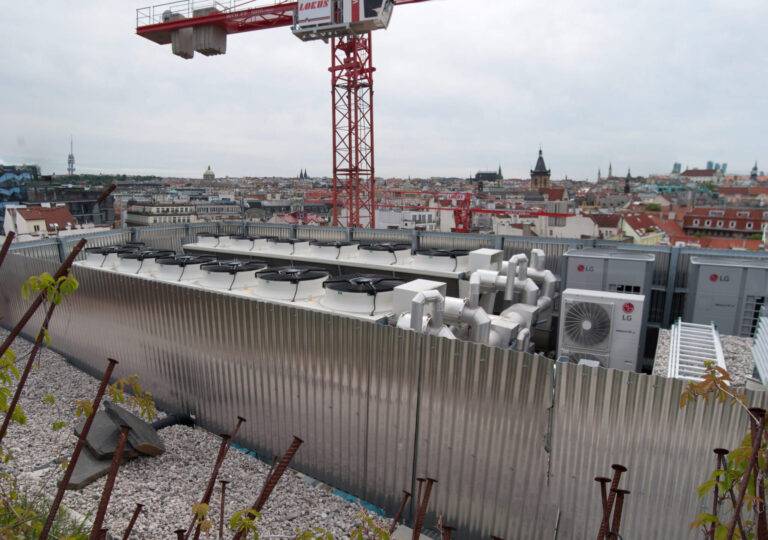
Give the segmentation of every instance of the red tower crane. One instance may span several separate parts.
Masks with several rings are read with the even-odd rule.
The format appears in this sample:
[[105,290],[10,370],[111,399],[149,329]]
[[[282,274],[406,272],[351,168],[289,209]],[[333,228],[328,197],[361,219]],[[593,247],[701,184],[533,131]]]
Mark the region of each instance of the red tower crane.
[[[333,224],[351,227],[375,227],[376,190],[375,167],[373,77],[375,70],[372,57],[372,31],[387,28],[394,6],[425,2],[430,0],[309,0],[279,1],[271,5],[253,6],[258,0],[180,0],[137,10],[136,34],[162,45],[171,44],[173,53],[183,58],[192,58],[195,52],[206,55],[225,54],[227,35],[251,31],[290,26],[294,34],[304,41],[323,40],[331,44],[332,129],[333,173],[332,186]],[[341,215],[340,208],[345,209],[346,215]]]

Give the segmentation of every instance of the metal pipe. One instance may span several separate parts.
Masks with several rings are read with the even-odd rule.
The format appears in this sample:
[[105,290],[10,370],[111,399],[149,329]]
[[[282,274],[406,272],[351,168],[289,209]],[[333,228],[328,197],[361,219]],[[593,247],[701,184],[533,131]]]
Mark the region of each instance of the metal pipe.
[[516,350],[523,352],[527,352],[530,344],[531,331],[527,328],[523,328],[518,332],[517,341],[517,345]]
[[546,257],[544,250],[537,248],[535,248],[530,251],[530,262],[529,269],[533,269],[537,271],[542,271],[545,269]]
[[186,531],[186,529],[177,529],[175,532],[177,539],[178,540],[184,540]]
[[143,507],[143,504],[137,503],[136,507],[125,531],[122,537],[122,540],[129,540],[130,535]]
[[[46,293],[42,291],[32,303],[16,325],[10,331],[8,335],[0,347],[0,357],[2,357],[19,334],[45,299]],[[74,247],[68,256],[60,266],[53,278],[57,280],[68,272],[73,262],[88,241],[81,239]]]
[[401,518],[406,505],[408,501],[411,496],[410,492],[403,490],[403,497],[401,503],[397,512],[392,522],[388,531],[391,536],[396,529],[399,524]]
[[434,479],[427,477],[426,480],[426,484],[424,488],[424,494],[422,499],[419,503],[419,509],[415,520],[412,539],[414,540],[418,540],[420,536],[421,531],[428,508],[432,487],[437,481]]
[[106,481],[100,499],[91,532],[91,540],[98,540],[98,535],[101,530],[117,476],[120,464],[122,462],[124,450],[130,429],[128,425],[120,425],[120,433],[116,449],[113,455],[112,460]]
[[[718,517],[719,507],[719,487],[716,481],[713,496],[713,507],[712,512],[713,516]],[[717,448],[713,450],[716,456],[716,469],[721,469],[721,457],[728,453],[728,449]],[[714,523],[711,526],[710,533],[709,533],[712,540],[714,540],[715,531],[716,527]]]
[[98,410],[114,369],[118,362],[110,358],[93,402],[91,413],[86,420],[82,428],[77,442],[62,479],[58,486],[57,492],[50,508],[45,525],[40,534],[40,540],[47,540],[65,492],[91,427],[96,414]]
[[601,498],[602,511],[601,528],[602,526],[602,522],[608,519],[608,503],[607,486],[611,481],[611,479],[606,477],[595,477],[594,480],[600,484]]

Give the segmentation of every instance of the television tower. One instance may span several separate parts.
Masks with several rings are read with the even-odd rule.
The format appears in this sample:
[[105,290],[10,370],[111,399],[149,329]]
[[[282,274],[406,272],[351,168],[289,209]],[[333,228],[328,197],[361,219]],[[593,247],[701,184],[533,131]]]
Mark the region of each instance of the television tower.
[[74,175],[75,171],[75,159],[73,151],[73,139],[71,135],[70,140],[70,152],[68,156],[67,163],[67,171],[70,176]]

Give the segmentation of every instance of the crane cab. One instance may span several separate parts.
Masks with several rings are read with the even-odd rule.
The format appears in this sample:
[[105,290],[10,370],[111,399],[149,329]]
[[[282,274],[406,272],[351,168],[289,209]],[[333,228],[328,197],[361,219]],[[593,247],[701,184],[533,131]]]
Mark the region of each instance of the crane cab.
[[307,41],[350,35],[362,34],[370,31],[387,28],[390,21],[395,0],[298,0],[298,5],[294,16],[293,33],[302,40]]

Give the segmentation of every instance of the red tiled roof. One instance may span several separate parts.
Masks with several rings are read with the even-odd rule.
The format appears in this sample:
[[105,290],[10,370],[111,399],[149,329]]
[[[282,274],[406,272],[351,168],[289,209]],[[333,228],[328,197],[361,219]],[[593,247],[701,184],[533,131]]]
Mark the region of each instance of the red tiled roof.
[[45,221],[48,231],[62,230],[67,229],[67,226],[74,227],[78,223],[67,207],[54,207],[50,208],[42,207],[30,207],[28,208],[19,208],[15,210],[27,221]]
[[563,200],[565,193],[565,187],[550,187],[541,191],[542,195],[545,195],[549,201],[559,201]]
[[603,228],[618,228],[620,224],[621,218],[620,214],[591,214],[589,216],[598,227]]
[[689,177],[711,177],[716,175],[717,171],[710,169],[689,169],[682,173],[682,176]]
[[625,214],[623,217],[624,220],[633,230],[642,235],[651,232],[658,232],[659,229],[657,221],[651,215],[643,213],[637,214]]

